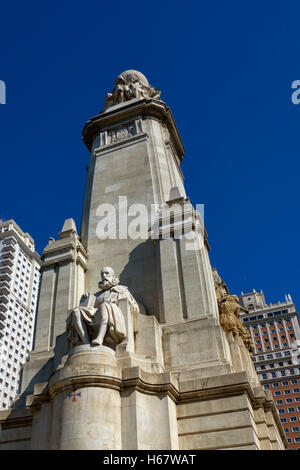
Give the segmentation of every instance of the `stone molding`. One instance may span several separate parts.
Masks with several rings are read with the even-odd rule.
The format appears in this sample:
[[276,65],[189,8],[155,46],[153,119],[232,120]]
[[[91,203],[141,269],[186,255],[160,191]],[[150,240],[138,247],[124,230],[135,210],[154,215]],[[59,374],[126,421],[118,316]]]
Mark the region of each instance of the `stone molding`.
[[88,373],[83,370],[71,369],[69,375],[55,381],[54,376],[48,385],[47,382],[34,385],[34,394],[27,396],[26,403],[26,407],[32,411],[32,413],[38,412],[43,403],[47,403],[53,401],[56,395],[64,391],[69,391],[75,388],[92,387],[108,388],[122,393],[123,391],[134,390],[150,395],[167,395],[176,403],[179,397],[176,379],[169,373],[151,374],[144,371],[137,366],[126,368],[122,370],[118,368],[112,368],[116,370],[111,370],[111,375],[107,375],[107,366],[98,364],[94,366],[100,366],[97,374],[96,368]]
[[178,154],[180,161],[184,158],[184,152],[185,150],[175,123],[174,118],[170,109],[164,102],[151,99],[142,99],[140,100],[131,100],[114,110],[109,110],[94,117],[87,121],[82,132],[82,138],[88,149],[91,151],[95,136],[101,132],[110,130],[119,125],[126,123],[126,120],[130,124],[133,120],[140,119],[154,118],[165,124],[170,134],[170,137]]
[[87,386],[113,389],[121,393],[125,391],[138,391],[145,394],[158,396],[165,395],[169,396],[177,405],[194,402],[201,400],[247,395],[253,409],[263,408],[264,411],[271,411],[274,420],[278,426],[281,438],[285,441],[285,437],[273,399],[265,393],[262,387],[251,387],[247,373],[241,372],[212,377],[207,377],[178,383],[176,375],[168,372],[156,374],[148,373],[136,366],[123,369],[114,375],[106,375],[102,373],[82,373],[76,370],[70,371],[70,375],[54,383],[42,383],[35,385],[34,394],[27,397],[26,406],[33,414],[38,412],[43,403],[51,402],[57,394],[63,391],[69,391],[75,388],[79,389]]
[[139,141],[149,140],[148,139],[148,134],[144,132],[143,133],[139,133],[127,138],[121,139],[115,142],[109,144],[105,144],[94,150],[94,153],[96,157],[98,157],[106,154],[109,153],[117,148],[120,149],[134,144]]
[[85,271],[87,268],[87,255],[86,251],[78,239],[70,236],[70,237],[55,241],[47,245],[43,252],[42,259],[42,266],[43,268],[70,261],[78,263]]
[[21,408],[23,409],[18,409],[0,410],[0,423],[3,429],[11,429],[30,426],[32,425],[32,414],[30,408]]
[[[263,390],[261,386],[255,387],[251,386],[246,372],[240,372],[178,382],[177,375],[167,372],[156,374],[143,371],[140,367],[136,366],[121,369],[117,367],[113,367],[115,373],[105,374],[103,368],[102,373],[85,373],[75,367],[70,369],[70,374],[57,381],[53,375],[50,384],[46,382],[35,385],[34,394],[27,397],[26,408],[0,412],[0,419],[3,429],[9,429],[19,427],[31,426],[33,415],[39,413],[43,404],[51,403],[60,392],[89,387],[109,388],[120,392],[131,391],[137,391],[143,394],[170,397],[176,405],[182,405],[190,403],[246,395],[251,405],[253,410],[261,409],[265,412],[270,412],[277,427],[282,441],[286,444],[286,439],[275,405],[271,396]],[[57,376],[65,368],[61,368],[55,375]],[[109,364],[105,364],[110,368]]]

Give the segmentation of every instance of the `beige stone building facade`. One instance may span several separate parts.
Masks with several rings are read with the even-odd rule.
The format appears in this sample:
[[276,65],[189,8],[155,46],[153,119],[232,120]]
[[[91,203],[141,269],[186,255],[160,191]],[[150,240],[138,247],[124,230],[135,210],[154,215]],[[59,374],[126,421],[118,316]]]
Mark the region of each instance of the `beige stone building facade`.
[[207,236],[202,219],[187,197],[180,165],[184,156],[184,148],[171,111],[160,97],[160,91],[149,84],[145,76],[136,71],[126,71],[118,77],[111,93],[107,93],[103,111],[88,121],[83,130],[83,139],[90,153],[80,235],[72,219],[66,220],[56,240],[52,238],[43,253],[42,274],[34,348],[23,370],[20,397],[11,409],[0,413],[0,421],[3,429],[0,445],[1,449],[94,449],[115,450],[196,449],[201,450],[224,449],[285,449],[285,436],[271,395],[261,387],[251,360],[251,341],[239,318],[240,306],[210,264]]

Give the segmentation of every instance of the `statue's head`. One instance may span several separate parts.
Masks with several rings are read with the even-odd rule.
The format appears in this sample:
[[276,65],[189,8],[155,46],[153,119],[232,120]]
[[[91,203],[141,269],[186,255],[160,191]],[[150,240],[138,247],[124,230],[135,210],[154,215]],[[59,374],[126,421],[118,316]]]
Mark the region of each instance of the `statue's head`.
[[115,286],[115,285],[119,284],[119,281],[115,276],[114,270],[110,267],[105,267],[101,269],[101,280],[98,285],[102,290],[108,289]]
[[230,300],[237,302],[239,302],[239,298],[235,295],[230,295]]
[[121,77],[123,78],[124,82],[128,83],[129,82],[135,82],[139,81],[148,86],[150,84],[149,83],[146,77],[141,72],[134,70],[127,70],[121,73],[118,78]]

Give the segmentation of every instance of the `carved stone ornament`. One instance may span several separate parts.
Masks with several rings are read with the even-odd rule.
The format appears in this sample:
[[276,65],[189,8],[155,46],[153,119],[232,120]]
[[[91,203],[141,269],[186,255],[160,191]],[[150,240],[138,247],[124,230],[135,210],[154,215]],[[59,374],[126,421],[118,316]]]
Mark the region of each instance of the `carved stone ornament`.
[[160,100],[160,90],[150,85],[146,77],[141,73],[137,71],[133,70],[129,70],[124,72],[118,76],[115,82],[114,87],[112,92],[107,94],[104,104],[104,110],[114,105],[128,101],[135,98],[148,98]]
[[226,294],[218,302],[219,305],[220,323],[223,328],[225,332],[232,332],[233,336],[240,336],[249,352],[252,353],[254,349],[250,334],[247,328],[243,326],[242,322],[240,319],[240,311],[242,310],[246,312],[248,311],[239,304],[239,298],[235,295]]
[[83,295],[81,299],[79,307],[74,308],[71,312],[67,320],[67,336],[71,346],[75,346],[85,344],[90,344],[93,346],[101,346],[104,342],[108,346],[114,346],[122,342],[126,337],[126,328],[124,318],[121,310],[119,306],[119,302],[122,298],[127,300],[133,313],[139,313],[139,306],[131,294],[126,286],[119,285],[119,280],[115,277],[113,269],[109,267],[106,267],[101,270],[101,280],[99,283],[100,291],[95,294],[89,293]]

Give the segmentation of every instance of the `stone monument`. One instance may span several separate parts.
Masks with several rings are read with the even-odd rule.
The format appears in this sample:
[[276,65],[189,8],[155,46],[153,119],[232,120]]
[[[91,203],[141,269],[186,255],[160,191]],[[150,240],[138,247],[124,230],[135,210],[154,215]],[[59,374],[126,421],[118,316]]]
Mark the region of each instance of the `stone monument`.
[[186,194],[180,165],[184,157],[184,148],[170,108],[161,100],[161,91],[150,85],[146,77],[138,71],[128,70],[118,76],[111,92],[106,95],[103,111],[88,120],[83,130],[83,140],[90,153],[90,158],[83,204],[80,236],[72,219],[66,219],[57,240],[51,237],[43,252],[42,277],[33,351],[23,369],[20,394],[10,410],[0,412],[2,431],[0,449],[91,449],[95,450],[178,449],[285,449],[286,441],[271,395],[261,387],[251,360],[252,342],[239,317],[241,307],[215,269],[211,268],[207,235],[201,215],[192,205]]

